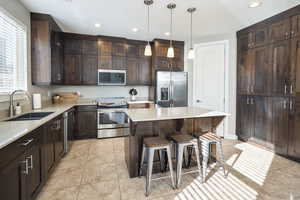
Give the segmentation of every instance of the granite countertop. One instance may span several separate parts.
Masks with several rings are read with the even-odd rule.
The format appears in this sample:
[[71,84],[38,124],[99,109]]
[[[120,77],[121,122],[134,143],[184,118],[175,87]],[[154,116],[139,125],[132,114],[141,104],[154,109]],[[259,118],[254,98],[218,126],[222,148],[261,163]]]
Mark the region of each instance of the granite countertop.
[[146,103],[150,104],[154,104],[154,101],[144,100],[143,100],[129,101],[131,100],[127,101],[127,104],[148,104]]
[[[68,110],[77,105],[95,105],[94,103],[88,102],[79,102],[81,103],[69,104],[58,104],[50,105],[47,107],[43,108],[39,110],[34,110],[29,112],[25,112],[21,114],[21,115],[32,112],[53,112],[53,113],[45,117],[40,120],[14,121],[4,121],[10,118],[8,118],[1,121],[0,122],[0,149],[15,141],[20,138],[41,126],[49,121],[54,118]],[[13,117],[14,118],[17,116]]]
[[229,116],[230,114],[218,111],[209,110],[201,108],[193,107],[179,107],[175,108],[164,108],[142,109],[137,109],[139,110],[133,109],[129,109],[125,111],[126,113],[133,122],[153,121],[164,120],[178,119],[195,118],[199,118],[225,116]]

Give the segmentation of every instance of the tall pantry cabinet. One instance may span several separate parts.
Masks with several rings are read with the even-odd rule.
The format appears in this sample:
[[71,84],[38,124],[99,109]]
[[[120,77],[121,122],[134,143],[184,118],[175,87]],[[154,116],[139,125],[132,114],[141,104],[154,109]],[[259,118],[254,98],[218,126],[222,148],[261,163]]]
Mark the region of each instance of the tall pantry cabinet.
[[271,149],[276,153],[296,159],[300,159],[300,45],[300,6],[293,8],[240,31],[237,34],[238,43],[237,74],[237,132],[240,139],[245,140],[249,140]]

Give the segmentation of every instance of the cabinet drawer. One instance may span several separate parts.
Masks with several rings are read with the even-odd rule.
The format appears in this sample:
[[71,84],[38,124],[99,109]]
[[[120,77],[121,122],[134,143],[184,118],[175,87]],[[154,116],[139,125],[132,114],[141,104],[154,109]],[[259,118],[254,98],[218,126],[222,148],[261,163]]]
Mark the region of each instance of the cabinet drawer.
[[78,111],[96,111],[97,107],[96,105],[87,105],[85,106],[77,106],[76,109]]
[[39,128],[27,134],[21,138],[14,142],[8,145],[0,150],[0,168],[1,168],[6,165],[6,163],[10,162],[11,161],[24,152],[35,143],[38,141],[41,136],[40,134],[41,128]]

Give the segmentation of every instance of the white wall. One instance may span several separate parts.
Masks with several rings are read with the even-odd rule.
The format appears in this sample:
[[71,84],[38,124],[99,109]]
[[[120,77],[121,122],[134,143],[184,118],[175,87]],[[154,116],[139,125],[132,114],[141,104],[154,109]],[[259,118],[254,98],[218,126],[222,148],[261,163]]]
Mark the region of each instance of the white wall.
[[91,99],[102,97],[129,97],[129,90],[132,88],[136,88],[138,92],[138,93],[137,97],[142,98],[148,98],[149,91],[149,87],[147,86],[54,86],[56,87],[52,87],[52,93],[54,94],[58,92],[74,92],[79,91],[82,96],[82,98],[93,98]]
[[[229,62],[228,81],[228,86],[227,91],[224,92],[227,94],[227,98],[228,106],[225,111],[231,114],[231,115],[228,119],[228,126],[226,134],[225,132],[225,137],[235,139],[236,137],[236,81],[236,71],[237,67],[236,63],[237,57],[236,39],[236,35],[237,34],[233,33],[231,34],[217,35],[213,36],[209,36],[201,38],[197,38],[194,40],[194,44],[195,44],[218,41],[227,40],[229,41]],[[189,60],[186,60],[187,64],[186,71],[188,71],[189,75],[189,89],[188,93],[189,103],[190,106],[193,105],[193,69],[193,61]],[[186,54],[189,48],[185,48]],[[212,79],[215,77],[211,77]]]
[[[25,25],[27,29],[27,49],[28,55],[27,60],[28,70],[27,68],[28,78],[27,76],[28,84],[28,91],[31,93],[41,93],[43,97],[44,100],[48,99],[47,98],[47,93],[50,89],[47,87],[40,87],[32,86],[31,81],[31,63],[30,32],[30,12],[17,0],[1,0],[0,3],[0,7],[4,8],[7,12]],[[8,104],[7,99],[8,101],[8,95],[4,96],[1,96],[0,109],[0,111],[8,109]]]

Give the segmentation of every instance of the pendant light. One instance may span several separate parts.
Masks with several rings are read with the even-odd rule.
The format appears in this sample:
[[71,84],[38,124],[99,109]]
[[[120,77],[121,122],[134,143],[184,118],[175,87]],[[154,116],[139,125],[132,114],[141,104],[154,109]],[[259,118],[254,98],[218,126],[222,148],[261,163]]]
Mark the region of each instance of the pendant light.
[[150,5],[154,4],[153,3],[153,0],[144,0],[144,3],[147,7],[147,15],[148,31],[147,35],[148,39],[148,42],[145,48],[144,55],[147,56],[152,56],[152,52],[150,43],[149,38],[150,26],[150,22],[149,11]]
[[172,3],[171,3],[167,5],[167,8],[170,9],[171,13],[171,17],[170,30],[170,47],[168,48],[167,55],[168,58],[174,58],[174,49],[172,43],[173,29],[172,31],[173,26],[172,28],[173,24],[173,9],[177,8],[176,7],[176,4]]
[[193,42],[193,14],[196,10],[196,8],[189,8],[187,11],[189,12],[191,16],[190,21],[190,48],[188,54],[188,59],[194,59],[194,55]]

